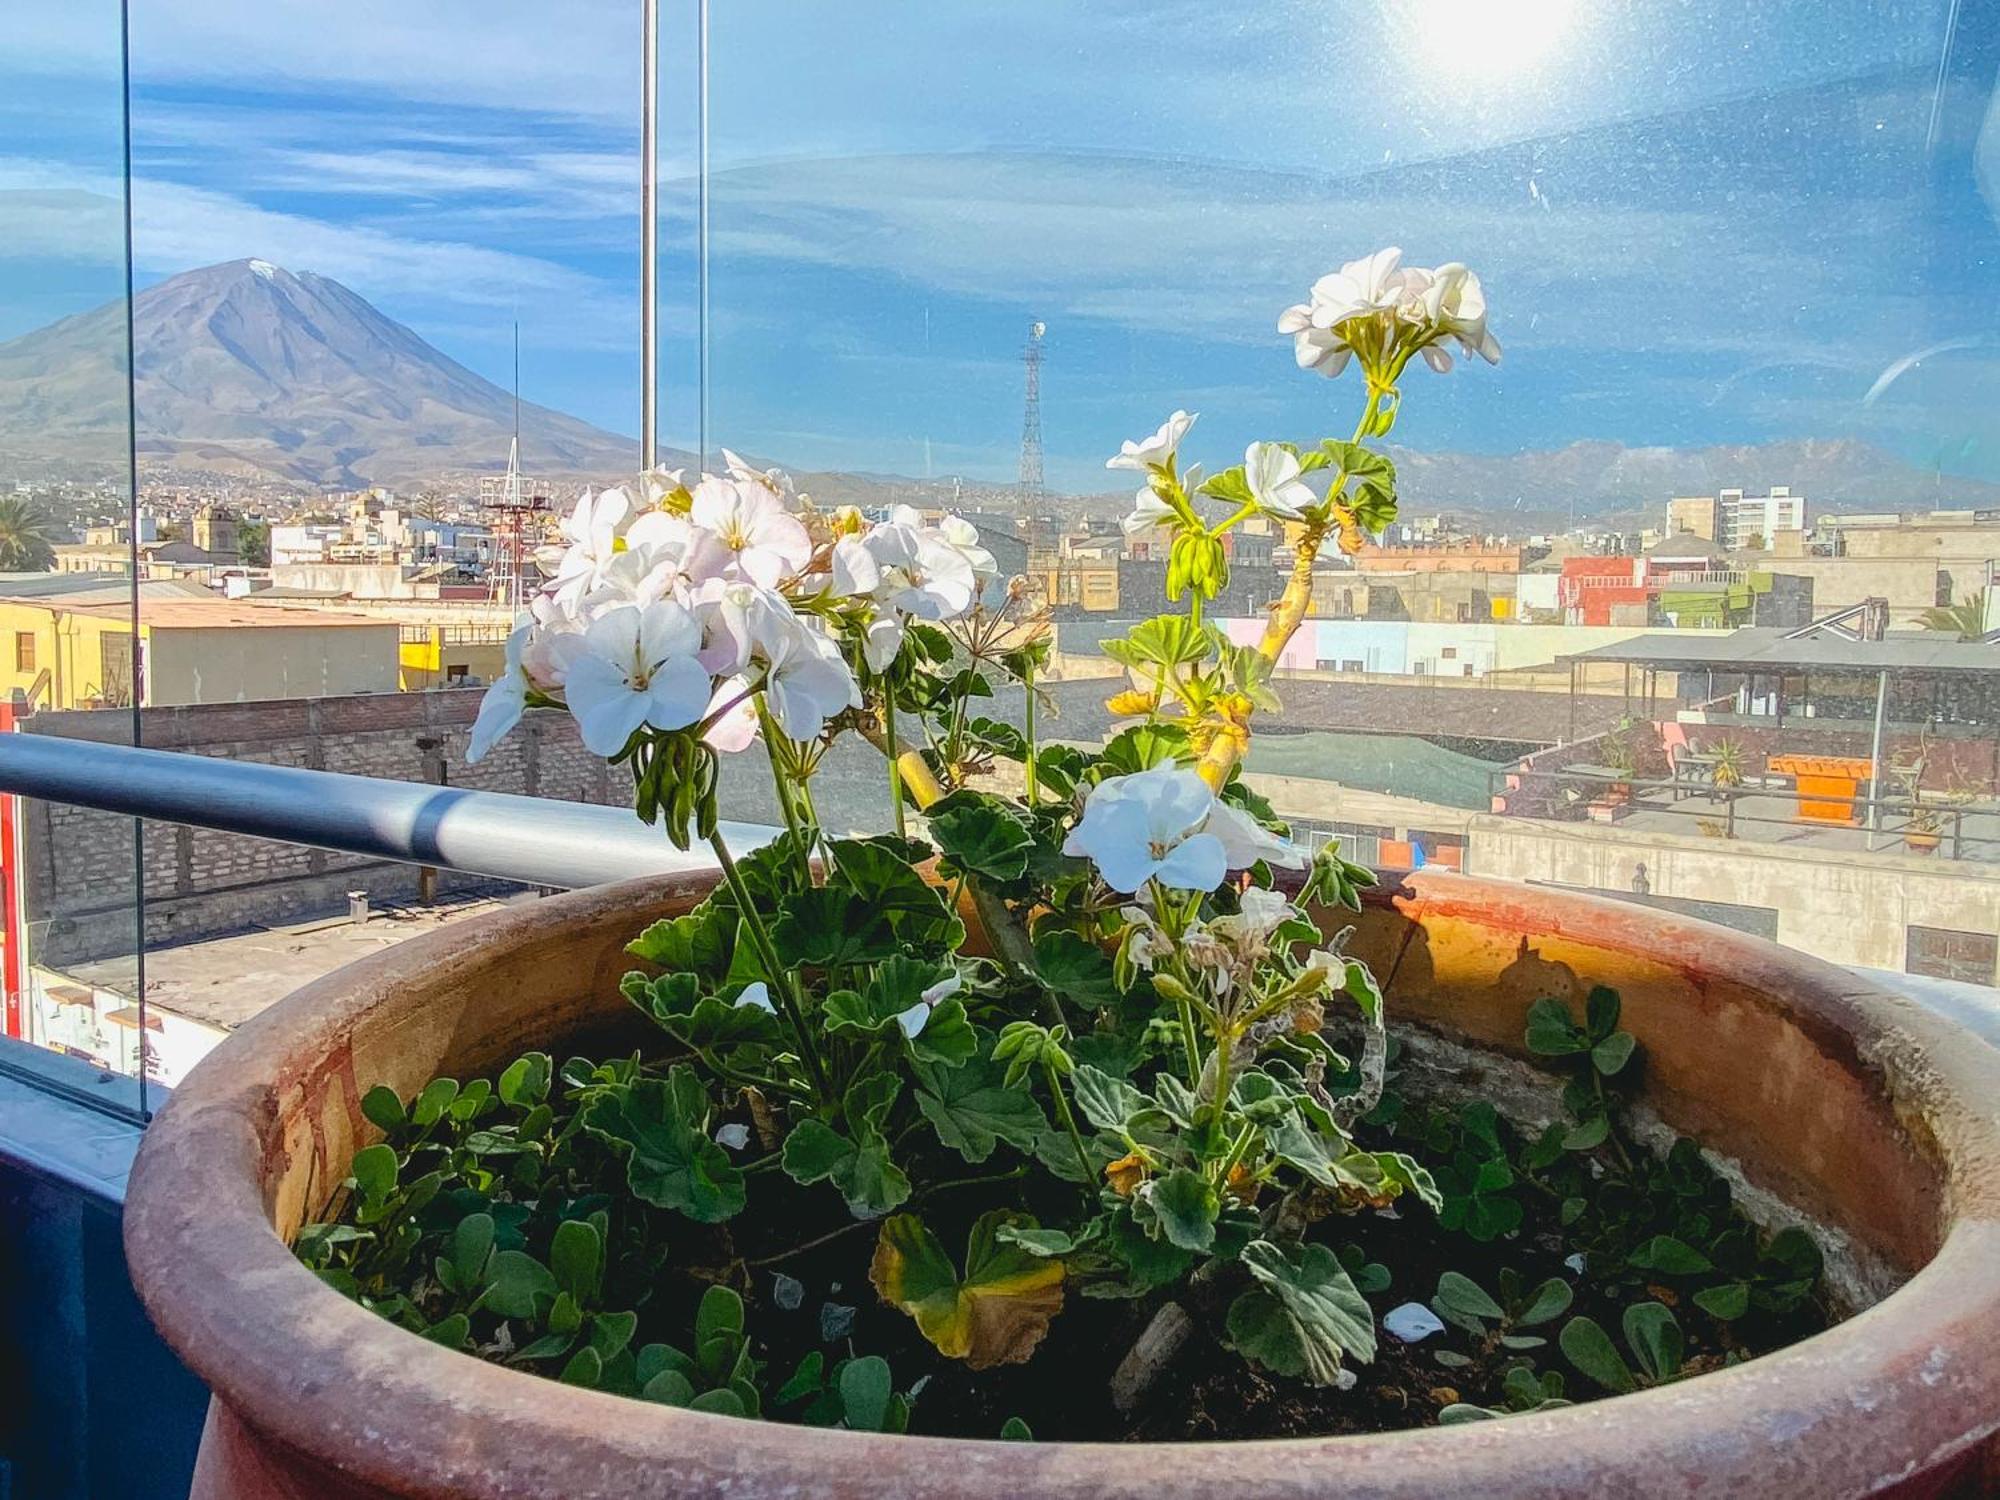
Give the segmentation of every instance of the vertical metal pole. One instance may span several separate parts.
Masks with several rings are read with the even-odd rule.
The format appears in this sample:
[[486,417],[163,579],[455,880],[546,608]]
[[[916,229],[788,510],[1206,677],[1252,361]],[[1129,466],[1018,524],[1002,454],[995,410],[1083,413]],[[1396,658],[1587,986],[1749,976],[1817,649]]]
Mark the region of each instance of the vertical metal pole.
[[1871,851],[1875,845],[1875,834],[1880,827],[1881,761],[1888,671],[1884,670],[1878,674],[1878,690],[1875,710],[1870,765],[1870,806],[1868,847]]
[[697,0],[696,81],[697,105],[697,332],[698,468],[706,469],[710,450],[710,208],[709,31],[709,0]]
[[[134,237],[132,207],[130,4],[120,3],[121,132],[123,161],[127,478],[130,502],[132,646],[131,677],[131,742],[136,749],[142,742],[146,663],[140,620],[139,488],[136,455],[136,359],[134,323]],[[146,1056],[148,1029],[143,819],[133,817],[133,861],[135,938],[134,975],[137,1021],[138,1109],[143,1121],[151,1118]]]
[[657,120],[658,102],[659,0],[642,0],[641,205],[641,466],[652,469],[657,461]]

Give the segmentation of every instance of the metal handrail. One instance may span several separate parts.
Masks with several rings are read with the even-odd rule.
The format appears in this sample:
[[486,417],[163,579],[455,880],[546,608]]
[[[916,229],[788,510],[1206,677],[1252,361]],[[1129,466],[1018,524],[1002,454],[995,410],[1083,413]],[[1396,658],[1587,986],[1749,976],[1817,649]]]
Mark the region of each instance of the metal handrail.
[[[628,809],[89,742],[31,733],[0,734],[0,791],[85,807],[541,886],[576,888],[627,878],[715,867],[712,853],[700,843],[684,853]],[[732,851],[752,849],[772,836],[761,824],[724,823],[721,830]]]

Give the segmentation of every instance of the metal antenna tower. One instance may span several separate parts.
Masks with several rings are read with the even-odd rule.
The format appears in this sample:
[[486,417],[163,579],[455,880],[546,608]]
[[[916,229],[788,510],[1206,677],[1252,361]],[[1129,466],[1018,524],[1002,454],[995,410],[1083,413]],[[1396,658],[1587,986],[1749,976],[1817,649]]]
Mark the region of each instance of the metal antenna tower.
[[1045,322],[1037,320],[1030,323],[1028,339],[1023,351],[1025,370],[1025,403],[1019,473],[1019,505],[1021,516],[1025,519],[1039,512],[1045,497],[1044,462],[1040,407],[1040,373]]

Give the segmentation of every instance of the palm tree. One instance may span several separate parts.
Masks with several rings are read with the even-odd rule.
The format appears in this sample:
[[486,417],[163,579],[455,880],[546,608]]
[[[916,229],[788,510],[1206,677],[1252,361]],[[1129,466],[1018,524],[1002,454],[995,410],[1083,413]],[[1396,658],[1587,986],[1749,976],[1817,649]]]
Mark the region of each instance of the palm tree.
[[54,566],[54,553],[49,534],[50,520],[44,511],[19,497],[0,497],[0,571],[25,572],[47,571]]
[[1985,634],[1986,603],[1983,590],[1968,595],[1958,605],[1938,606],[1925,610],[1921,621],[1927,630],[1943,633],[1952,633],[1960,641],[1979,641]]

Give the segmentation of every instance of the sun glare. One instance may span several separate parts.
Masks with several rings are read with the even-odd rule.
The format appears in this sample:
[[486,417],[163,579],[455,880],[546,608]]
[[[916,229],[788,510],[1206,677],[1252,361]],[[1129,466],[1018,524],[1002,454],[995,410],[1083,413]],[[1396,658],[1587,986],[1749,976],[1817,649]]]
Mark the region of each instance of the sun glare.
[[1403,0],[1401,10],[1427,66],[1458,77],[1500,79],[1525,75],[1551,58],[1572,28],[1579,0]]

